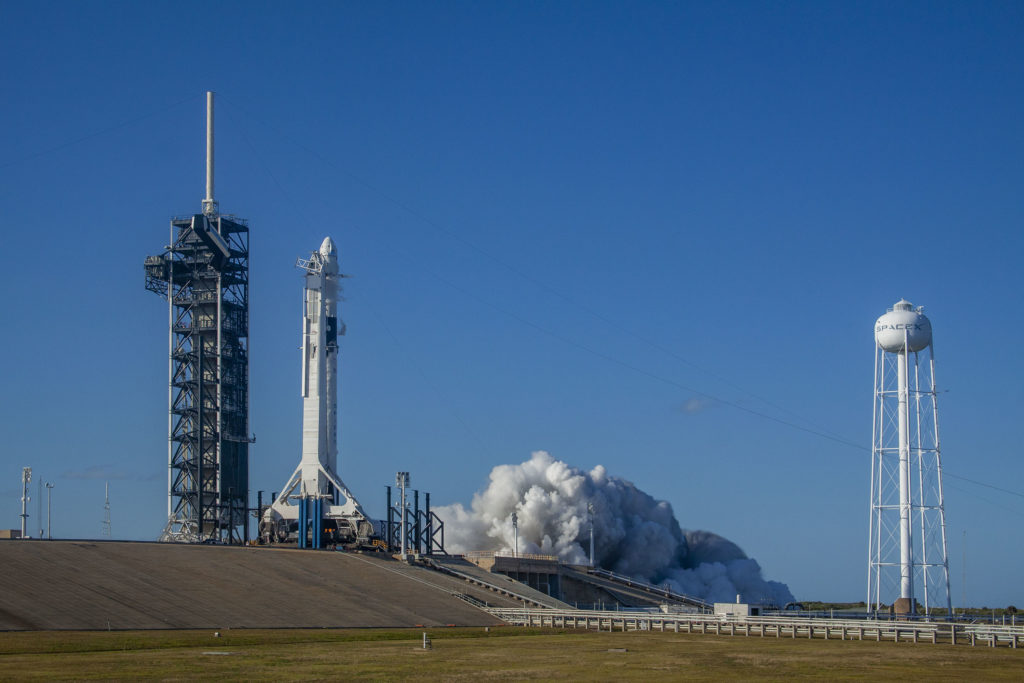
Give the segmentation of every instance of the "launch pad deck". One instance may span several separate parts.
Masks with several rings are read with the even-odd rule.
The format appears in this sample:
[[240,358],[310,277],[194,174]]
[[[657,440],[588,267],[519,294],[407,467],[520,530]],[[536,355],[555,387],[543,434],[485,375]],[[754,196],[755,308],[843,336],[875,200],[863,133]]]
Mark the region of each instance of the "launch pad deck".
[[[230,628],[319,628],[445,626],[484,626],[501,624],[499,620],[451,594],[456,591],[473,595],[468,585],[457,590],[440,579],[425,581],[410,576],[411,567],[397,573],[388,569],[389,561],[379,556],[369,563],[353,553],[227,546],[88,541],[11,541],[0,541],[0,630],[63,630]],[[421,568],[424,578],[431,579],[438,573]],[[486,601],[501,606],[499,597],[488,595]]]

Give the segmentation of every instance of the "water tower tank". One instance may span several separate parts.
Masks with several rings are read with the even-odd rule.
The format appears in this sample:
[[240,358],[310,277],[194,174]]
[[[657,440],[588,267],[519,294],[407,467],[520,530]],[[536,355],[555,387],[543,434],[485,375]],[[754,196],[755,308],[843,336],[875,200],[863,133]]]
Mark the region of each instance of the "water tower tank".
[[905,343],[909,352],[918,352],[928,347],[932,339],[932,331],[930,322],[920,309],[914,310],[912,304],[904,299],[894,305],[893,309],[877,319],[875,326],[875,337],[877,345],[886,352],[893,353],[903,352]]

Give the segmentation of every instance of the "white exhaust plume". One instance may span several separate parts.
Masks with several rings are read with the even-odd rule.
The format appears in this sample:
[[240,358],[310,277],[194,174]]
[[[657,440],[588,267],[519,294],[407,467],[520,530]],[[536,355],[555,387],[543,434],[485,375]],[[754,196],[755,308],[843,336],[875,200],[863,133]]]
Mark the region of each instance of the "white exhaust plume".
[[529,460],[518,465],[499,465],[491,470],[489,487],[474,495],[469,511],[460,502],[434,509],[445,523],[447,549],[458,553],[474,550],[512,550],[514,533],[510,514],[518,513],[519,552],[555,555],[568,564],[588,564],[589,530],[588,502],[594,504],[595,562],[598,566],[710,601],[734,601],[738,593],[745,602],[784,604],[795,600],[785,584],[762,579],[760,565],[730,541],[707,531],[682,531],[668,502],[656,500],[627,480],[608,475],[602,465],[586,473],[552,457],[548,452],[536,451]]

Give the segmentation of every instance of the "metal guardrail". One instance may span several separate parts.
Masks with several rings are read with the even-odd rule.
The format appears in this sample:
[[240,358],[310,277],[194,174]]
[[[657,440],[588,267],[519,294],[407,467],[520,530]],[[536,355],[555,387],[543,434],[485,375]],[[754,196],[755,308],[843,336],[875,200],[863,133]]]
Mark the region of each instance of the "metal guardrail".
[[487,611],[489,607],[486,602],[477,599],[467,594],[463,593],[454,592],[450,594],[482,610]]
[[599,568],[587,568],[587,573],[617,582],[678,601],[692,604],[710,610],[712,605],[701,599],[672,591],[663,587],[658,586],[623,575]]
[[462,555],[466,560],[497,558],[497,557],[550,562],[559,562],[558,556],[549,555],[531,554],[523,553],[515,554],[510,551],[468,551]]
[[585,610],[534,610],[515,608],[489,608],[488,612],[514,626],[592,629],[610,631],[647,631],[757,637],[851,640],[874,640],[878,642],[942,644],[1019,648],[1024,641],[1024,627],[990,627],[982,625],[967,626],[944,622],[913,622],[870,620],[812,619],[777,617],[747,617],[731,615],[661,615],[619,612],[597,612]]
[[422,584],[426,585],[464,601],[484,611],[488,611],[492,608],[485,602],[477,599],[464,593],[453,591],[446,587],[429,581],[397,568],[388,567],[376,564],[356,554],[345,553],[345,557],[352,559],[358,560],[366,564],[372,564],[386,570]]
[[[536,598],[523,595],[505,586],[501,586],[485,581],[478,577],[458,571],[439,563],[428,560],[427,564],[430,568],[469,582],[509,596],[509,597],[539,606],[544,609],[551,609],[539,602]],[[489,611],[497,608],[488,608]]]
[[[673,600],[697,606],[703,609],[710,610],[712,606],[704,600],[691,596],[674,592],[669,589],[651,584],[647,582],[599,568],[587,567],[585,573],[597,576]],[[497,558],[497,557],[550,562],[559,562],[558,556],[520,553],[516,554],[509,551],[468,551],[462,555],[468,561]]]

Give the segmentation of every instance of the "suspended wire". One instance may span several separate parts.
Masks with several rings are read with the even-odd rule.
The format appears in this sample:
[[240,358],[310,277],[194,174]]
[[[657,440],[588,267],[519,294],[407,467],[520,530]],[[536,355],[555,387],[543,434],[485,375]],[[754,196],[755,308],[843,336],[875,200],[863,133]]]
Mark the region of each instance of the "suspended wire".
[[201,95],[192,95],[169,105],[164,105],[157,109],[136,117],[62,143],[55,146],[39,150],[20,158],[0,164],[0,168],[6,168],[19,165],[42,156],[63,150],[90,140],[130,126],[165,112],[175,109],[184,104],[199,98]]
[[[752,409],[737,403],[682,384],[676,381],[638,367],[558,334],[498,305],[491,302],[445,278],[423,265],[424,270],[434,278],[470,298],[563,343],[586,352],[630,370],[707,399],[780,424],[846,445],[858,448],[864,448],[854,442],[817,430],[793,423]],[[288,199],[287,193],[281,184],[261,160],[261,164],[274,182]],[[300,146],[316,156],[333,168],[338,167],[311,149],[295,142]],[[448,234],[443,228],[426,218],[421,218],[410,209],[403,206],[411,214],[427,222]],[[243,137],[255,153],[255,149],[243,132]],[[385,326],[386,331],[397,342],[395,338]],[[514,267],[502,264],[516,272]],[[233,103],[234,108],[242,109]],[[469,242],[463,242],[473,248]],[[375,189],[363,183],[367,187]]]
[[[654,342],[619,325],[602,314],[578,302],[484,250],[348,171],[307,145],[252,115],[233,101],[233,106],[248,117],[275,132],[347,178],[373,192],[410,215],[507,269],[511,272],[612,326],[689,366],[705,373],[760,401],[800,419],[804,418],[735,385],[714,373],[699,366]],[[761,418],[862,451],[871,452],[871,447],[828,432],[799,424],[750,408],[738,403],[686,385],[672,379],[644,369],[559,334],[484,298],[431,270],[419,262],[424,271],[440,282],[468,297],[562,343],[634,372],[706,399]],[[945,476],[1023,498],[1024,494],[944,471]],[[261,160],[261,164],[282,193],[288,198],[286,190]],[[455,416],[475,438],[479,439],[460,416]],[[397,339],[378,317],[385,330],[397,344]],[[246,144],[259,156],[249,139],[245,137]],[[293,206],[299,206],[293,201],[289,200]]]
[[[491,451],[481,437],[475,432],[447,398],[427,376],[420,364],[416,363],[414,359],[373,306],[365,306],[402,354],[408,359],[430,391],[445,404],[453,417],[478,444],[485,453],[492,455]],[[250,149],[259,164],[284,197],[299,215],[300,219],[306,224],[311,223],[304,215],[299,207],[302,205],[292,200],[290,194],[265,162],[259,151],[251,141],[242,126],[231,116],[229,108],[228,116],[236,123],[244,141]],[[365,286],[356,287],[365,290]]]
[[478,254],[508,270],[512,274],[532,284],[539,289],[560,299],[608,325],[612,328],[637,340],[685,365],[705,374],[773,408],[812,425],[813,428],[808,428],[755,411],[701,391],[687,389],[705,398],[841,443],[853,445],[852,441],[814,425],[810,420],[763,397],[744,389],[720,375],[697,364],[656,342],[625,327],[598,311],[556,289],[465,238],[407,204],[352,173],[311,147],[250,113],[236,103],[231,104],[247,116],[316,158],[322,163],[357,184],[367,189],[414,218]]
[[[972,484],[1001,492],[1006,494],[1024,498],[1024,493],[1014,491],[972,479],[950,472],[946,468],[942,468],[942,473],[943,477],[952,478]],[[886,452],[881,455],[889,462],[900,460],[898,453]],[[866,447],[858,446],[864,450],[871,450]],[[957,490],[963,490],[956,486]]]
[[466,296],[558,341],[655,380],[750,414],[808,433],[849,446],[863,449],[864,447],[853,442],[772,416],[706,392],[688,386],[667,377],[649,371],[559,334],[492,302],[482,298],[475,293],[456,284],[424,266],[426,272],[441,282]]
[[[620,325],[600,312],[572,298],[486,250],[345,169],[307,145],[254,116],[233,101],[229,104],[251,119],[276,132],[326,165],[420,221],[544,291],[557,297],[597,319],[681,363],[706,374],[743,393],[771,407],[802,420],[807,419],[767,399],[742,388],[716,373],[698,365],[656,342]],[[455,290],[543,334],[570,346],[647,377],[743,412],[862,451],[871,451],[869,447],[819,429],[811,428],[758,411],[641,368],[563,336],[485,299],[426,268],[434,278]],[[127,120],[1,164],[0,168],[9,168],[51,154],[128,127],[200,98],[202,94],[196,94]],[[309,222],[301,213],[300,204],[292,200],[285,187],[265,163],[254,144],[239,125],[244,142],[251,150],[264,171],[304,222]],[[944,476],[1024,499],[1024,493],[993,485],[953,473],[945,469]],[[450,412],[467,432],[487,451],[487,446],[448,402]],[[372,307],[368,307],[383,329],[399,349],[404,349],[396,336]],[[991,504],[1016,514],[1020,513],[956,486],[950,486],[956,490],[974,495]],[[419,375],[437,396],[442,396],[417,364]]]
[[[433,394],[444,403],[451,415],[476,442],[487,455],[493,457],[493,453],[484,441],[469,425],[454,407],[452,401],[445,396],[429,378],[404,345],[399,340],[374,307],[366,306],[371,314],[406,359],[410,361],[424,383]],[[364,286],[360,285],[356,288],[365,290]]]
[[946,484],[946,487],[974,497],[1004,511],[1012,513],[1016,515],[1024,516],[1024,512],[1001,504],[991,499],[981,495],[976,492],[954,485]]
[[300,203],[294,201],[286,189],[269,167],[265,162],[262,155],[246,133],[245,128],[241,123],[231,115],[231,107],[226,108],[227,117],[235,124],[244,142],[249,148],[257,162],[288,202],[291,210],[299,214],[300,219],[307,224],[311,223],[302,211]]
[[1024,498],[1024,493],[1014,491],[989,484],[965,477],[951,473],[943,469],[943,473],[947,476],[976,485],[980,486],[1018,497]]

